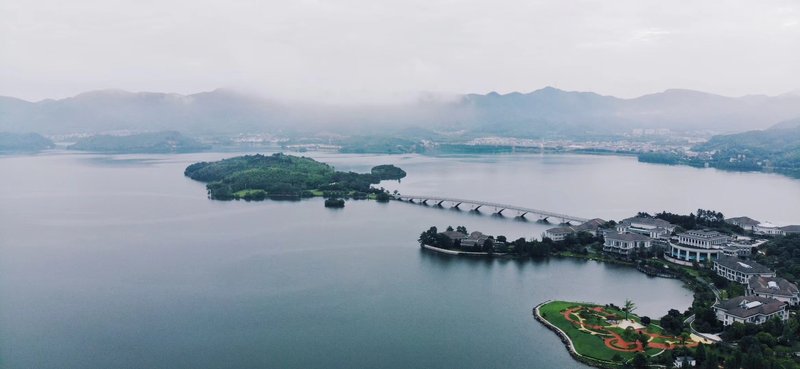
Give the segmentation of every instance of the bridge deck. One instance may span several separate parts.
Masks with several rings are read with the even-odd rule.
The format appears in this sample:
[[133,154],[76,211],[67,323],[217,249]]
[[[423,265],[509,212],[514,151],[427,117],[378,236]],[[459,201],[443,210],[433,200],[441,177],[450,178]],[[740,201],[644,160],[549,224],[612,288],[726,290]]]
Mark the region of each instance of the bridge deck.
[[396,199],[409,201],[408,200],[432,201],[439,202],[449,202],[481,206],[485,206],[511,210],[525,213],[529,213],[547,217],[559,218],[565,220],[569,220],[582,223],[588,221],[588,219],[580,217],[548,211],[505,204],[473,200],[433,196],[407,195],[394,196]]

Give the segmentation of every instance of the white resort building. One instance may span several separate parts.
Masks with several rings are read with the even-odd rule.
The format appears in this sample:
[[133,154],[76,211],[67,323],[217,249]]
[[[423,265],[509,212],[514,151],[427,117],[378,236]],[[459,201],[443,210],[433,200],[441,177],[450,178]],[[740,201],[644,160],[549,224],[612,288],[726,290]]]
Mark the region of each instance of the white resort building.
[[778,226],[772,223],[764,222],[765,223],[760,223],[753,228],[753,232],[758,234],[769,235],[783,235],[784,231]]
[[729,244],[730,237],[715,231],[697,230],[692,230],[676,235],[677,243],[671,241],[669,250],[665,255],[666,259],[673,262],[684,265],[690,265],[695,262],[702,263],[716,259],[723,253],[723,249]]
[[783,321],[788,320],[788,312],[786,309],[786,303],[775,299],[755,296],[740,296],[731,299],[718,302],[713,307],[718,319],[726,326],[735,322],[756,324],[760,325],[771,319],[776,317]]
[[605,241],[603,251],[624,256],[628,256],[638,248],[650,248],[652,240],[648,237],[643,235],[631,233],[623,233],[623,234],[612,232],[608,232],[605,236]]
[[754,219],[744,216],[738,217],[725,219],[725,222],[729,224],[741,227],[744,231],[754,231],[755,226],[757,226],[760,222]]
[[749,296],[755,296],[775,299],[786,303],[795,306],[800,302],[800,291],[796,285],[780,277],[773,277],[753,276],[748,281],[746,294]]
[[600,229],[606,222],[605,220],[599,218],[595,218],[576,226],[566,226],[556,227],[548,229],[542,234],[543,238],[549,238],[555,241],[561,241],[571,234],[576,234],[579,232],[586,232],[592,234],[593,236],[597,236]]
[[647,236],[654,239],[664,237],[668,237],[674,230],[676,226],[664,220],[656,218],[640,217],[633,217],[621,221],[617,226],[617,233],[634,233]]
[[720,248],[726,245],[730,241],[730,237],[716,231],[698,230],[690,230],[677,236],[679,243],[691,246],[695,246],[701,248]]
[[713,270],[719,275],[731,281],[743,284],[747,284],[750,279],[754,276],[769,277],[776,277],[775,272],[764,266],[753,261],[738,259],[740,258],[722,255],[714,261]]
[[545,238],[549,238],[554,241],[562,241],[568,236],[572,234],[576,233],[573,227],[566,226],[562,227],[558,227],[547,229],[542,236]]

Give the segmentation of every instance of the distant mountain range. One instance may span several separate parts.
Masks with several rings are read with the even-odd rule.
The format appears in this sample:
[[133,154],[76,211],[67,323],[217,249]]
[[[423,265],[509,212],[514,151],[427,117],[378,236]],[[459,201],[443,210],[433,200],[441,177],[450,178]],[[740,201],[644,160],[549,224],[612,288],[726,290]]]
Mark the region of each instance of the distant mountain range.
[[30,102],[10,97],[0,97],[0,131],[21,132],[36,132],[44,134],[90,133],[118,131],[153,131],[176,130],[189,134],[215,134],[301,132],[310,133],[331,130],[341,133],[352,131],[360,134],[413,127],[423,127],[430,130],[467,132],[476,135],[497,135],[527,137],[554,137],[604,135],[627,132],[635,128],[664,128],[676,131],[708,131],[728,133],[767,128],[779,122],[800,119],[800,95],[790,94],[775,96],[756,95],[732,98],[690,90],[671,90],[630,99],[625,99],[588,92],[571,92],[548,87],[529,93],[513,93],[501,95],[496,93],[463,95],[453,101],[422,101],[417,103],[366,107],[346,107],[317,104],[287,104],[222,89],[189,95],[111,90],[93,91],[62,99]]
[[55,147],[54,143],[50,140],[36,133],[20,133],[0,132],[0,153],[30,152],[34,152]]

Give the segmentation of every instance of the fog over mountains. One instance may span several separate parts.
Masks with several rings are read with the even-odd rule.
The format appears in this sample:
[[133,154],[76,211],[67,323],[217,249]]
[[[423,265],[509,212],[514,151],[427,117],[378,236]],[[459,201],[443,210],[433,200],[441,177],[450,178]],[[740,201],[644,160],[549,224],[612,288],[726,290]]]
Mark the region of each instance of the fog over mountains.
[[463,130],[477,134],[506,135],[540,137],[621,133],[636,128],[665,128],[677,131],[711,131],[723,133],[762,129],[800,117],[800,93],[775,96],[756,95],[732,98],[690,90],[671,90],[630,99],[625,99],[588,92],[571,92],[547,87],[530,93],[490,94],[468,94],[449,101],[429,99],[411,103],[381,106],[342,106],[305,103],[284,103],[223,89],[187,95],[145,92],[135,93],[118,90],[93,91],[62,99],[30,102],[10,97],[0,97],[0,131],[21,132],[36,132],[44,134],[91,133],[124,130],[142,131],[177,130],[191,134],[234,134],[246,132],[312,132],[335,130],[344,133],[349,129],[361,133],[393,127],[397,128],[418,127],[441,130]]

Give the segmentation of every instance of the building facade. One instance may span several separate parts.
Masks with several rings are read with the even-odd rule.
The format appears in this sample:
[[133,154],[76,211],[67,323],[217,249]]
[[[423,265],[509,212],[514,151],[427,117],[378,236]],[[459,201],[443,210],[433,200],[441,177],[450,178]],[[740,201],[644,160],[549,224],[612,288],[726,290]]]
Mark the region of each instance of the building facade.
[[713,307],[718,319],[726,326],[733,324],[734,322],[755,324],[760,325],[773,318],[777,318],[783,321],[787,321],[789,316],[786,303],[775,299],[755,296],[740,296],[731,299],[718,302]]
[[612,232],[607,232],[605,235],[605,240],[603,250],[605,252],[622,256],[629,256],[638,248],[650,248],[652,240],[649,237],[638,234],[630,233],[623,233],[623,234]]
[[568,236],[577,232],[575,230],[573,227],[555,227],[546,230],[543,234],[543,238],[549,238],[554,241],[562,241]]
[[742,217],[737,217],[733,218],[725,219],[725,222],[740,227],[746,231],[754,231],[755,226],[757,226],[760,222],[754,219],[744,216]]
[[747,296],[755,296],[767,298],[771,298],[776,300],[781,301],[793,306],[797,306],[800,302],[800,291],[796,285],[780,277],[773,277],[753,276],[748,281],[746,291]]
[[753,261],[746,261],[738,258],[723,255],[714,260],[713,269],[716,273],[730,281],[745,284],[754,276],[769,277],[776,277],[775,272],[764,266]]
[[691,230],[677,235],[678,242],[681,244],[705,249],[716,248],[721,248],[728,244],[730,237],[716,231],[698,230]]

